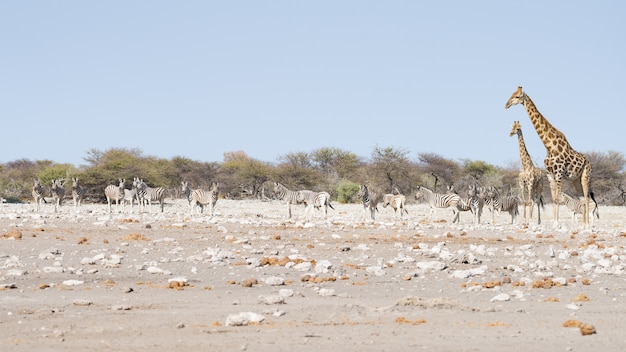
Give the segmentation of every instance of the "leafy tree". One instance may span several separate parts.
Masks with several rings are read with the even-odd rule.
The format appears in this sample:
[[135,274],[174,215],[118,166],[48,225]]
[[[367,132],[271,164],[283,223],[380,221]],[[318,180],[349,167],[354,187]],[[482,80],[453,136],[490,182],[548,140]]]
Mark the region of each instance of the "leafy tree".
[[356,195],[359,190],[359,184],[346,180],[340,180],[337,186],[337,201],[341,203],[352,203],[358,201],[356,198]]
[[381,186],[385,193],[391,193],[394,188],[403,189],[410,189],[409,179],[411,167],[411,163],[407,156],[409,152],[402,148],[397,148],[389,147],[383,148],[376,146],[373,151],[371,157],[373,175],[376,179],[372,181]]
[[264,192],[263,185],[272,176],[272,170],[269,164],[260,161],[249,157],[242,151],[225,153],[223,166],[222,167],[225,173],[231,176],[230,179],[234,180],[234,183],[223,182],[225,183],[224,191],[228,194],[235,196],[251,196],[261,198]]
[[419,163],[423,173],[433,177],[434,181],[433,191],[439,192],[438,188],[439,184],[443,184],[445,186],[449,186],[453,185],[455,180],[459,178],[461,171],[459,164],[451,160],[445,158],[437,154],[431,153],[422,153],[418,155]]
[[318,190],[320,184],[324,184],[324,178],[321,172],[313,167],[313,163],[308,154],[301,152],[296,153],[289,153],[279,157],[279,163],[276,168],[276,172],[275,176],[277,180],[289,188],[294,190],[305,189]]
[[346,179],[350,177],[359,166],[359,158],[353,153],[337,148],[321,148],[310,153],[310,159],[316,168],[329,179]]
[[[626,183],[625,174],[626,159],[622,153],[614,151],[610,151],[603,153],[596,152],[586,153],[586,156],[590,162],[593,168],[592,172],[591,189],[594,193],[596,200],[602,203],[611,204],[623,204],[623,187]],[[572,186],[568,185],[567,190],[571,192],[570,194],[576,194]]]

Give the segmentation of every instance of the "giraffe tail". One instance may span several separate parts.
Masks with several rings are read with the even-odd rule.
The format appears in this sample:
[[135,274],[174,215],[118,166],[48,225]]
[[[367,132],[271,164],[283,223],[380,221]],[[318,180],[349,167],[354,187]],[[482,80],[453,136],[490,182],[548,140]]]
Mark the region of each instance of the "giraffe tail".
[[595,204],[595,207],[593,213],[597,217],[595,218],[600,219],[598,208],[598,204],[594,196],[594,192],[592,191],[590,191],[589,195],[591,199],[592,199]]

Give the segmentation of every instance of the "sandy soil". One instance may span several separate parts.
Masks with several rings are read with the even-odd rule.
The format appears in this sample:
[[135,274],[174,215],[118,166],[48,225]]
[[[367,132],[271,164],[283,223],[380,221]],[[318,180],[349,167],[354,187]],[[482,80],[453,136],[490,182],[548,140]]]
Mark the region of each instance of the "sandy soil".
[[277,202],[219,200],[215,216],[189,215],[186,200],[168,200],[164,213],[157,213],[157,209],[109,214],[105,204],[87,204],[77,214],[69,201],[56,214],[52,205],[44,205],[41,213],[34,212],[32,204],[0,206],[0,350],[38,351],[51,350],[77,351],[146,350],[284,351],[293,350],[387,351],[422,350],[453,351],[596,351],[625,349],[626,300],[624,296],[625,210],[620,207],[600,207],[600,218],[592,231],[571,227],[571,215],[561,208],[561,228],[552,228],[551,204],[543,211],[543,225],[509,225],[509,214],[501,214],[493,225],[488,211],[479,226],[473,226],[470,213],[461,213],[461,224],[451,224],[451,211],[439,210],[431,220],[426,205],[410,204],[404,220],[398,220],[391,209],[380,209],[376,221],[363,221],[362,206],[336,204],[326,221],[318,210],[311,221],[303,222],[304,207],[293,207],[294,219],[288,222],[286,204]]

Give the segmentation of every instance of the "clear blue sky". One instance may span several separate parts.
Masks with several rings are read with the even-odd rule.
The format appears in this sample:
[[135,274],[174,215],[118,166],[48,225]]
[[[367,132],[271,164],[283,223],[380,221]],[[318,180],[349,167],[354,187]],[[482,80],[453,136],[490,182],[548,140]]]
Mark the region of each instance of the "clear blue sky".
[[0,3],[0,115],[2,119],[1,163],[23,158],[81,165],[90,149],[140,148],[144,155],[166,158],[181,156],[199,161],[222,162],[224,153],[242,150],[254,159],[271,162],[290,152],[310,152],[323,147],[337,147],[368,159],[376,146],[406,149],[415,161],[419,153],[435,153],[454,160],[480,160],[506,167],[519,161],[517,140],[508,136],[513,122],[520,119],[529,151],[536,164],[543,165],[545,150],[521,105],[504,110],[505,102],[520,84],[551,123],[565,133],[574,148],[582,152],[626,152],[623,117],[626,92],[626,1],[352,1],[4,1]]

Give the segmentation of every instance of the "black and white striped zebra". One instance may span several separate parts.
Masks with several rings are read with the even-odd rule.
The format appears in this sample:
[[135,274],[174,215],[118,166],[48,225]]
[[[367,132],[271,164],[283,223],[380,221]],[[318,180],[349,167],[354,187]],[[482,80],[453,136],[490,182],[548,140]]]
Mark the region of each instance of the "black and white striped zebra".
[[181,190],[185,196],[188,201],[189,204],[191,204],[191,197],[192,189],[189,184],[189,183],[185,181],[181,181]]
[[357,196],[361,198],[361,200],[364,210],[364,221],[367,221],[368,211],[370,216],[371,220],[375,220],[375,214],[378,210],[377,205],[382,202],[382,194],[375,192],[370,192],[366,185],[360,185],[359,190]]
[[36,179],[35,181],[34,179],[34,185],[32,189],[32,195],[34,199],[36,205],[36,209],[35,209],[38,213],[40,210],[41,202],[47,203],[44,197],[44,188],[41,184],[40,180]]
[[110,214],[112,211],[112,202],[115,201],[116,205],[116,214],[118,210],[119,201],[123,199],[124,195],[124,189],[125,179],[120,178],[118,186],[113,185],[109,185],[105,188],[104,192],[106,196]]
[[274,182],[274,186],[273,190],[275,198],[282,201],[287,202],[288,208],[289,220],[292,216],[291,207],[291,203],[296,205],[304,203],[304,198],[300,192],[304,191],[291,191],[285,186],[277,182]]
[[123,195],[122,200],[122,204],[123,206],[122,211],[125,212],[125,207],[128,202],[130,205],[130,211],[132,214],[133,210],[133,205],[136,199],[137,201],[137,188],[133,187],[132,189],[123,189],[124,194]]
[[137,198],[141,206],[141,210],[143,213],[146,202],[149,206],[152,212],[152,202],[160,202],[161,213],[164,211],[165,189],[161,187],[148,187],[146,183],[141,179],[135,177],[133,184],[137,191]]
[[[453,221],[460,223],[460,212],[470,211],[473,216],[473,223],[476,225],[480,224],[480,219],[484,205],[484,199],[479,196],[481,189],[482,188],[472,185],[468,187],[467,197],[461,197],[461,201],[457,204],[457,208],[459,212]],[[449,186],[447,193],[453,193],[458,194],[454,186]]]
[[517,215],[519,215],[519,211],[518,206],[521,202],[521,199],[517,196],[510,196],[500,197],[499,193],[495,187],[491,186],[487,188],[485,194],[486,198],[485,203],[492,213],[492,223],[495,223],[495,214],[497,211],[499,216],[503,210],[509,213],[511,217],[511,224],[513,224]]
[[54,179],[52,182],[51,189],[53,200],[55,206],[54,211],[57,212],[62,204],[65,195],[64,180],[62,179]]
[[[460,213],[469,211],[473,213],[472,210],[472,201],[470,197],[466,197],[461,197],[460,200],[457,205],[457,209],[458,211],[456,215],[453,219],[453,223],[460,223]],[[457,190],[452,186],[448,186],[447,189],[447,194],[458,194]]]
[[74,206],[74,210],[78,212],[78,208],[81,206],[83,198],[84,198],[85,194],[85,190],[79,182],[78,178],[73,176],[72,181],[72,195]]
[[448,193],[446,194],[436,193],[429,189],[423,186],[418,186],[416,192],[415,199],[418,201],[422,200],[428,203],[430,207],[430,211],[429,216],[431,220],[436,208],[451,208],[453,212],[453,222],[458,221],[459,215],[458,205],[461,201],[461,197],[455,193]]
[[392,194],[386,194],[383,196],[382,203],[383,209],[390,205],[394,212],[394,217],[397,217],[397,211],[400,210],[400,219],[403,219],[403,215],[405,212],[408,216],[408,212],[405,207],[406,203],[406,196],[399,193]]
[[193,214],[195,208],[198,206],[200,207],[200,213],[203,213],[204,206],[209,205],[210,209],[210,215],[213,216],[214,214],[214,209],[218,199],[219,195],[219,184],[214,182],[211,186],[211,190],[196,189],[191,192],[191,205],[190,214]]
[[302,191],[298,191],[303,202],[306,206],[305,213],[305,219],[308,219],[310,215],[314,209],[318,209],[322,210],[325,219],[327,218],[328,208],[329,207],[334,210],[334,208],[331,203],[330,194],[324,191],[320,192],[316,192],[304,190]]
[[[564,204],[572,213],[572,227],[576,226],[577,218],[577,214],[583,214],[584,210],[584,196],[576,199],[563,192],[561,194],[561,204]],[[593,192],[590,192],[590,200],[588,204],[589,217],[591,220],[591,226],[594,226],[595,222],[595,218],[599,218],[598,205],[594,197]]]

